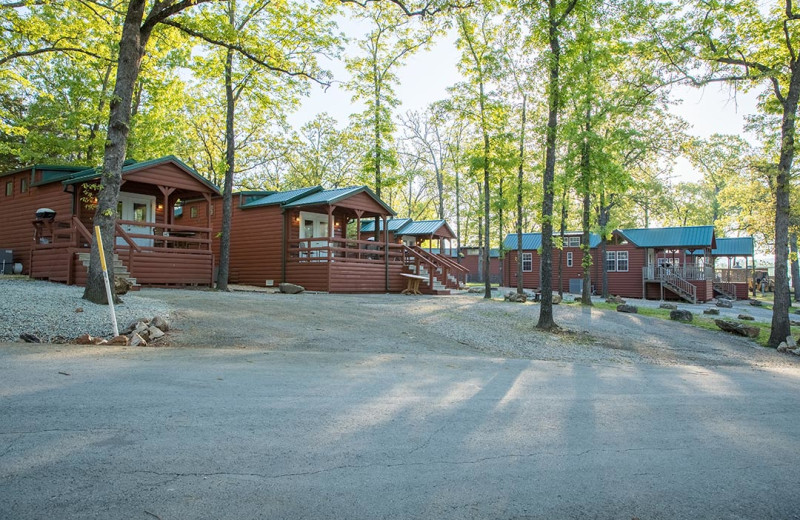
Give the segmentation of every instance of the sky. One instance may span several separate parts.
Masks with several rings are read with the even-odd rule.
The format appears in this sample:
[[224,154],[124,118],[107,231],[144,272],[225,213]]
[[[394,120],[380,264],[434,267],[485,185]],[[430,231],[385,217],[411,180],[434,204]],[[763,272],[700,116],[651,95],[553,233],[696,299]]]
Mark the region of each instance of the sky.
[[[732,94],[728,86],[720,84],[713,84],[704,88],[680,87],[673,89],[674,96],[683,101],[671,110],[690,124],[689,134],[704,138],[716,133],[746,135],[744,130],[745,116],[756,112],[756,92]],[[412,110],[423,110],[432,102],[447,98],[447,88],[462,80],[456,66],[459,56],[453,37],[440,39],[431,49],[414,54],[399,71],[400,84],[396,86],[396,92],[402,104],[394,114],[402,114]],[[343,126],[347,123],[350,114],[359,112],[362,108],[351,103],[351,95],[342,85],[349,78],[343,63],[333,61],[326,64],[336,80],[326,91],[314,85],[309,97],[304,99],[301,108],[289,119],[297,129],[321,112],[327,112]],[[699,180],[700,175],[686,159],[679,159],[673,171],[672,182]],[[347,50],[354,53],[354,42]]]

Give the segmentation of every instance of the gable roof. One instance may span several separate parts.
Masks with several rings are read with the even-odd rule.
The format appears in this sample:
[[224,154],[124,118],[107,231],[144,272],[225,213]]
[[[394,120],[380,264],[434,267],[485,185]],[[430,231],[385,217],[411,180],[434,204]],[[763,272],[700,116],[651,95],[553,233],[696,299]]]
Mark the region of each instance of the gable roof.
[[305,196],[322,190],[322,186],[315,186],[311,187],[303,188],[281,192],[277,192],[241,205],[241,209],[281,204],[292,202]]
[[[196,171],[174,156],[170,155],[160,158],[139,162],[129,159],[124,162],[122,170],[122,175],[136,171],[163,164],[172,163],[182,170],[207,187],[211,189],[214,194],[219,194],[220,192],[218,187],[202,176]],[[95,168],[88,168],[73,174],[63,181],[63,185],[70,185],[84,182],[96,179],[100,177],[100,167]]]
[[697,248],[716,247],[713,226],[691,226],[685,227],[622,229],[614,230],[618,235],[640,248]]
[[[754,242],[753,237],[740,237],[738,238],[716,238],[716,248],[712,249],[711,254],[713,256],[733,257],[742,256],[754,256]],[[703,255],[703,250],[686,251],[686,254],[698,256]]]
[[9,176],[28,171],[32,172],[37,171],[42,172],[43,176],[43,180],[31,185],[34,186],[41,185],[62,180],[77,172],[87,169],[87,166],[52,165],[46,164],[33,164],[8,171],[0,173],[0,177]]
[[[413,220],[409,218],[394,218],[387,220],[387,227],[388,231],[392,232],[396,232],[400,229],[407,224]],[[361,228],[361,232],[370,232],[374,231],[375,227],[374,220],[371,219],[363,222]],[[382,232],[383,228],[383,224],[381,220],[380,222],[379,228]]]
[[326,205],[331,205],[354,195],[361,193],[365,193],[368,195],[391,215],[396,213],[367,187],[368,186],[358,186],[316,191],[301,198],[290,201],[283,204],[286,208],[321,204]]
[[[541,248],[541,233],[523,233],[522,238],[522,250],[535,250]],[[504,238],[503,247],[506,250],[517,250],[517,233],[510,233]],[[590,242],[589,247],[594,248],[598,247],[600,240],[600,236],[595,233],[590,233]],[[578,232],[567,232],[564,236],[582,236],[582,233]],[[560,235],[560,233],[554,233],[553,236],[556,237]]]
[[434,234],[444,226],[453,237],[455,234],[444,219],[438,219],[440,220],[413,221],[413,220],[398,230],[396,234],[411,236],[429,236]]

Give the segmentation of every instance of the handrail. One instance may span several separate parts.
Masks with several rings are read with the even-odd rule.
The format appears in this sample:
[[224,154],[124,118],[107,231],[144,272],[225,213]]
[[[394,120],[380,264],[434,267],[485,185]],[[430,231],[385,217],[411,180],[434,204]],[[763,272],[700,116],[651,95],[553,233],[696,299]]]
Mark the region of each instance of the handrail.
[[436,269],[436,265],[431,261],[423,256],[419,255],[416,251],[403,244],[402,246],[404,254],[404,263],[408,266],[408,257],[413,256],[417,274],[420,274],[420,263],[424,262],[430,266],[429,273],[429,286],[432,290],[434,286],[433,280],[434,270]]
[[91,244],[93,240],[93,236],[83,224],[77,216],[72,216],[71,220],[75,228],[82,237],[90,244]]
[[672,286],[682,292],[684,292],[686,297],[691,297],[693,303],[697,303],[696,292],[697,288],[687,280],[678,275],[675,271],[669,268],[657,267],[657,275],[662,282]]
[[128,244],[131,248],[137,252],[141,252],[141,248],[139,246],[132,238],[120,225],[118,220],[115,224],[115,228],[116,234],[124,239]]
[[[446,287],[449,282],[448,275],[452,274],[455,281],[455,286],[460,286],[462,282],[458,273],[449,273],[447,272],[453,270],[452,266],[453,262],[446,258],[438,254],[431,253],[418,246],[414,246],[413,250],[427,257],[433,261],[442,272],[444,279],[443,281]],[[454,264],[457,266],[456,270],[463,276],[470,271],[459,264]]]

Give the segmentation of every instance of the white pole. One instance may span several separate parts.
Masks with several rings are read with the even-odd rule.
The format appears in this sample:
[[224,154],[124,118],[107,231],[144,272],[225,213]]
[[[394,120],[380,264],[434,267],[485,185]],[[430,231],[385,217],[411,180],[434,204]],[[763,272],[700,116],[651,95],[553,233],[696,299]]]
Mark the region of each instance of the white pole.
[[105,286],[107,298],[111,316],[113,327],[114,336],[118,336],[119,334],[117,322],[115,314],[114,306],[111,288],[108,276],[104,250],[101,237],[100,226],[95,226],[95,230],[102,270]]

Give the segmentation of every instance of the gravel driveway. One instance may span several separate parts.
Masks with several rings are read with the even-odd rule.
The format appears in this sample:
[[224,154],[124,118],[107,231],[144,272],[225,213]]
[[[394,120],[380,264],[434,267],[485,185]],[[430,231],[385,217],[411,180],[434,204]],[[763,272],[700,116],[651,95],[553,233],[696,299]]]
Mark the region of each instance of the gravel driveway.
[[143,290],[140,296],[156,298],[174,308],[174,326],[178,329],[171,339],[173,345],[256,348],[284,351],[341,351],[390,353],[483,354],[491,356],[597,364],[601,363],[626,364],[645,363],[665,365],[678,364],[749,366],[800,366],[797,358],[758,346],[746,339],[668,321],[571,305],[555,306],[555,318],[563,330],[552,335],[535,330],[539,304],[511,304],[467,294],[446,297],[385,295],[277,294],[248,292],[220,293],[211,291]]

